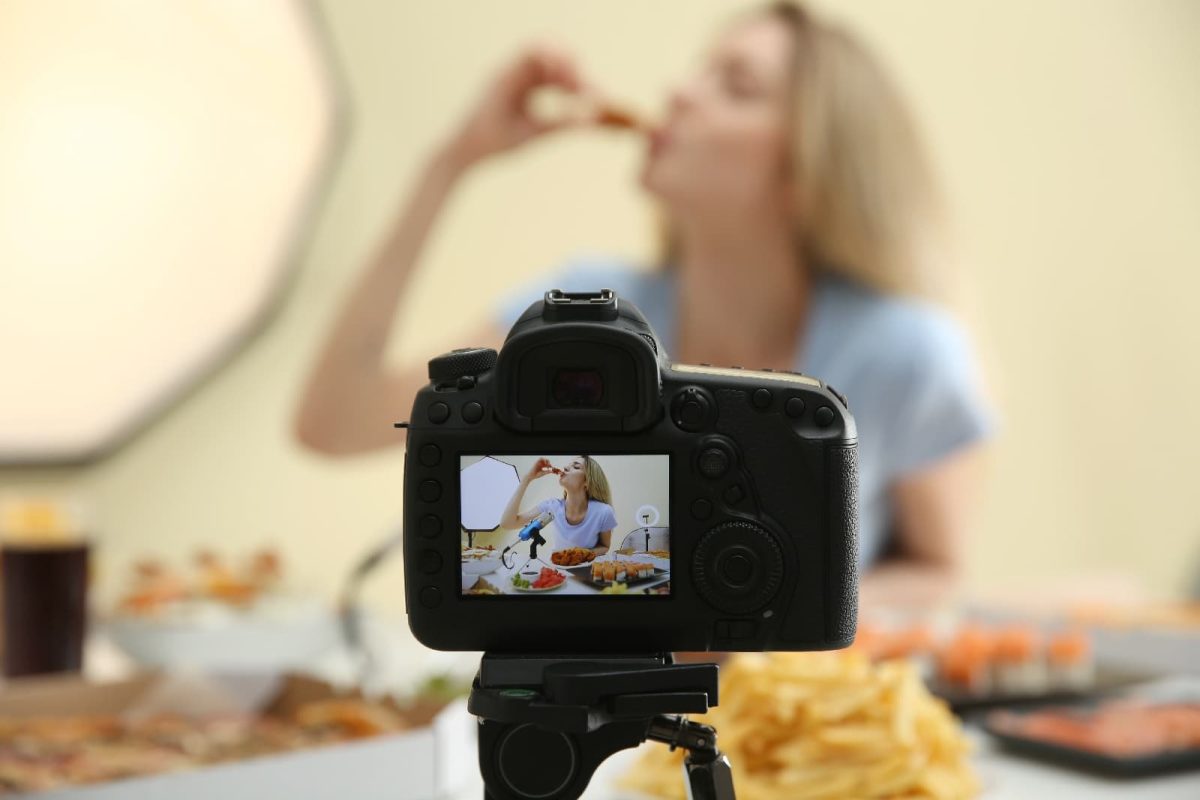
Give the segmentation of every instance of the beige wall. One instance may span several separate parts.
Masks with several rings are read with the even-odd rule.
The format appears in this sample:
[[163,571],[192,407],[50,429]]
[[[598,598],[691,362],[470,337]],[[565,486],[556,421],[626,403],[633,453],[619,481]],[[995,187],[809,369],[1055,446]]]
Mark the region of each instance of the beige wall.
[[[961,262],[976,286],[975,316],[1004,418],[983,525],[970,554],[974,585],[982,589],[1087,570],[1128,570],[1153,593],[1180,592],[1200,561],[1200,495],[1197,477],[1200,330],[1192,313],[1200,286],[1200,108],[1195,87],[1200,65],[1200,5],[1186,0],[1146,2],[980,2],[873,2],[838,3],[835,8],[877,46],[897,72],[922,117],[954,205]],[[615,93],[654,109],[665,85],[693,62],[706,38],[738,4],[708,0],[676,2],[513,0],[503,3],[329,2],[323,5],[343,63],[357,116],[345,158],[302,263],[303,276],[275,324],[214,379],[121,453],[86,470],[0,472],[3,484],[74,487],[92,503],[104,554],[101,587],[129,557],[147,552],[182,556],[203,542],[232,549],[271,540],[283,546],[299,583],[331,593],[355,556],[400,519],[401,451],[335,462],[303,452],[290,439],[289,422],[300,382],[343,289],[383,231],[398,196],[493,65],[526,39],[547,35],[576,49],[589,70]],[[651,226],[631,179],[639,154],[622,136],[593,134],[553,142],[479,169],[455,196],[439,227],[396,332],[396,359],[419,359],[454,344],[505,287],[583,249],[635,256],[648,252]],[[399,566],[382,569],[369,592],[378,605],[402,609]],[[396,417],[405,416],[406,399],[396,398]]]

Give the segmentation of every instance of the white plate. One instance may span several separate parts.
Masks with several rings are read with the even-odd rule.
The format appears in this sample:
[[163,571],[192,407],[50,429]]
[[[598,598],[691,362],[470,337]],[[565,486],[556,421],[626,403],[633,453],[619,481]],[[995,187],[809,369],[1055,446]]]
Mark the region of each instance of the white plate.
[[533,593],[539,593],[553,591],[562,588],[566,583],[566,579],[564,581],[554,586],[550,587],[535,588],[527,587],[529,588],[512,585],[513,590],[518,592]]

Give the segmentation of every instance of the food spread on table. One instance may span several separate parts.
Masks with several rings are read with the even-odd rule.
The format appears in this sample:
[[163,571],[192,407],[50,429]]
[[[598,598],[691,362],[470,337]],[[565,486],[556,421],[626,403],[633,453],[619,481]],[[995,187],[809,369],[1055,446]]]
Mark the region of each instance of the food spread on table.
[[587,548],[580,548],[576,547],[563,550],[555,551],[551,556],[552,563],[559,566],[576,566],[585,563],[592,562],[596,557],[595,551]]
[[567,575],[561,572],[550,568],[542,568],[537,577],[531,581],[520,574],[513,574],[511,581],[512,585],[518,590],[531,591],[545,591],[557,588],[565,582]]
[[389,701],[377,701],[354,697],[333,697],[300,704],[292,713],[282,716],[250,713],[195,717],[173,714],[157,714],[142,718],[109,715],[0,718],[0,794],[28,792],[149,775],[303,749],[401,731],[426,723],[432,714],[430,702],[404,709]]
[[161,560],[147,558],[134,563],[131,578],[118,603],[118,614],[147,618],[161,618],[184,612],[193,613],[199,608],[217,606],[235,609],[246,609],[265,597],[279,592],[283,582],[283,564],[278,552],[264,548],[239,561],[221,556],[210,550],[197,552],[189,569],[178,569]]
[[1116,699],[1086,708],[1051,708],[1028,713],[994,712],[989,718],[989,727],[997,731],[1025,738],[1075,749],[1091,751],[1116,758],[1142,757],[1173,751],[1195,750],[1200,752],[1200,702],[1156,703],[1133,699]]
[[[969,748],[960,724],[943,702],[929,695],[912,663],[900,659],[873,663],[862,652],[737,654],[721,668],[720,705],[695,720],[716,726],[720,747],[731,762],[737,796],[743,800],[831,800],[885,798],[967,798],[979,793],[979,784],[968,763]],[[623,779],[623,787],[655,797],[684,799],[685,785],[681,777],[682,752],[652,747]]]
[[1057,693],[1077,694],[1097,688],[1096,673],[1090,638],[1078,628],[1042,627],[1030,622],[988,623],[966,620],[945,628],[937,633],[928,625],[920,623],[887,627],[869,623],[860,623],[854,647],[876,659],[909,658],[918,664],[934,692],[950,699],[957,705],[1017,698],[1032,699]]

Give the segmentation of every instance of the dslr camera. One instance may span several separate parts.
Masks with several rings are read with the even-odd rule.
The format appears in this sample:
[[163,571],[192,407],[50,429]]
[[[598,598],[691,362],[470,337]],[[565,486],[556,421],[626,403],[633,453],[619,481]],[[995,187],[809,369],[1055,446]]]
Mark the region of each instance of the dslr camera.
[[639,309],[608,290],[578,294],[552,290],[528,308],[510,330],[500,351],[467,347],[431,359],[428,384],[417,393],[409,422],[404,491],[404,547],[407,613],[413,634],[431,649],[513,653],[593,654],[642,652],[836,649],[853,642],[857,612],[857,440],[854,420],[842,395],[815,378],[791,372],[673,363]]

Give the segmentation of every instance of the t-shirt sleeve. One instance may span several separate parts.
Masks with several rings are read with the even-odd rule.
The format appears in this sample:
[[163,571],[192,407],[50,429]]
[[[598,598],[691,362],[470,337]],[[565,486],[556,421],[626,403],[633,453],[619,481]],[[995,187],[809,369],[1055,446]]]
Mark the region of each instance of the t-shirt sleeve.
[[615,529],[617,521],[614,511],[610,505],[604,504],[602,507],[602,512],[600,516],[597,531],[605,531]]
[[548,498],[538,503],[536,507],[536,513],[539,515],[548,511],[553,513],[557,516],[559,513],[557,506],[561,501],[557,498]]
[[977,357],[965,332],[954,319],[937,311],[907,321],[902,334],[895,331],[889,346],[903,349],[903,357],[896,360],[899,368],[891,371],[889,396],[894,400],[894,418],[887,437],[886,466],[888,478],[895,478],[931,465],[966,447],[989,437],[997,426],[994,414],[984,395]]

